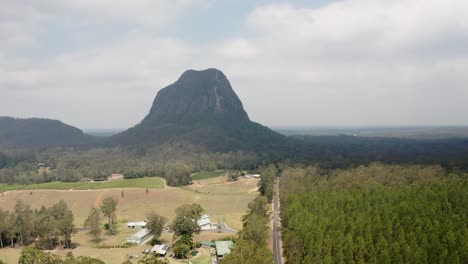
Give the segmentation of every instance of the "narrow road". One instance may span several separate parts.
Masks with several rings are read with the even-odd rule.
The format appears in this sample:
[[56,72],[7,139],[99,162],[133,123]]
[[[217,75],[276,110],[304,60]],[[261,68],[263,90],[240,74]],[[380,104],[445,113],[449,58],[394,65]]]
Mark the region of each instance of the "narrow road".
[[274,191],[274,195],[273,216],[273,251],[274,263],[277,264],[281,264],[282,262],[282,257],[281,238],[281,234],[279,218],[279,178],[275,178]]

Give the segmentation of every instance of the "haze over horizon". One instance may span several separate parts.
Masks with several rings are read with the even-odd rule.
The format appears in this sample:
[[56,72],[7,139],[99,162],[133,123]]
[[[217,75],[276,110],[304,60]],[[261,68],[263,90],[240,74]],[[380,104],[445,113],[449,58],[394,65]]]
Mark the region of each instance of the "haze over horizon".
[[284,126],[340,126],[345,127],[374,126],[468,126],[468,87],[468,21],[468,2],[461,0],[412,0],[274,1],[258,0],[250,1],[182,0],[178,1],[150,0],[127,1],[119,3],[110,0],[94,1],[62,1],[58,0],[26,1],[4,0],[0,12],[0,116],[53,118],[83,129],[124,129],[137,124],[147,114],[158,91],[176,80],[187,69],[217,68],[224,72],[252,120],[271,127]]

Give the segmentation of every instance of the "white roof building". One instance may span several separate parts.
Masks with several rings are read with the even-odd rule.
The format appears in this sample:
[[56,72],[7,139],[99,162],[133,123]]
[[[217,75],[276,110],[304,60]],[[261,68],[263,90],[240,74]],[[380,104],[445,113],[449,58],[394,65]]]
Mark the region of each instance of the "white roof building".
[[128,238],[127,237],[127,242],[129,243],[133,243],[140,244],[144,242],[148,237],[149,239],[150,234],[150,230],[145,228],[144,228],[140,230],[139,231]]
[[145,228],[147,224],[146,222],[142,221],[138,222],[129,222],[127,223],[127,227],[132,228],[138,227],[141,228]]
[[243,177],[248,178],[260,178],[261,177],[260,174],[247,174]]
[[151,250],[151,252],[156,253],[160,255],[165,256],[167,252],[168,248],[169,250],[169,245],[165,244],[159,245],[158,244],[154,246]]
[[197,223],[203,231],[203,229],[210,229],[212,228],[212,224],[210,219],[208,215],[204,214],[197,222]]

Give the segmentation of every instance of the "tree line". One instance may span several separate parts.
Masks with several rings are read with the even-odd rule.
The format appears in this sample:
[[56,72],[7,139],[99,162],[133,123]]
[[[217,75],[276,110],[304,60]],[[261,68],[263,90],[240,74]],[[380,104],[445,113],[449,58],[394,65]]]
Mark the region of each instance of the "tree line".
[[61,200],[54,205],[48,208],[43,206],[39,209],[32,210],[29,205],[26,205],[19,199],[16,203],[13,211],[9,211],[0,209],[0,247],[12,246],[16,243],[26,246],[34,243],[37,248],[44,249],[52,249],[60,244],[67,248],[71,248],[71,236],[74,231],[73,214],[65,202]]
[[269,235],[270,205],[273,195],[273,185],[275,177],[277,177],[279,172],[276,165],[272,164],[259,167],[259,173],[261,174],[261,178],[258,184],[259,185],[260,195],[256,197],[253,201],[249,203],[247,215],[242,216],[243,228],[239,233],[234,246],[231,251],[231,253],[221,260],[220,264],[235,264],[239,263],[252,264],[269,264],[273,263],[273,257],[272,253],[268,247],[267,242]]
[[468,226],[466,220],[468,213],[468,175],[451,173],[438,166],[413,166],[373,164],[347,170],[325,170],[315,167],[302,167],[284,168],[281,175],[281,214],[285,255],[288,263],[468,263]]

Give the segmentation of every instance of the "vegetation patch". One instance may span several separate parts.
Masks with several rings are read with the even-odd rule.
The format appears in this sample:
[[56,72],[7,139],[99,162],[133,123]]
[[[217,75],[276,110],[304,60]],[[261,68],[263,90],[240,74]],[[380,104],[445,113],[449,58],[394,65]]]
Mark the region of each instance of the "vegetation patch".
[[400,166],[373,165],[344,171],[332,171],[322,175],[314,168],[303,169],[297,168],[286,169],[283,173],[281,182],[282,186],[281,214],[285,254],[289,263],[313,263],[323,261],[329,263],[465,263],[468,258],[467,250],[468,234],[466,219],[468,212],[468,183],[465,175],[446,174],[440,167]]

